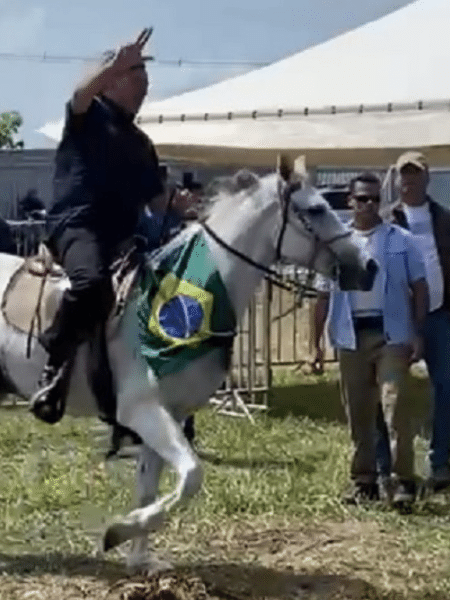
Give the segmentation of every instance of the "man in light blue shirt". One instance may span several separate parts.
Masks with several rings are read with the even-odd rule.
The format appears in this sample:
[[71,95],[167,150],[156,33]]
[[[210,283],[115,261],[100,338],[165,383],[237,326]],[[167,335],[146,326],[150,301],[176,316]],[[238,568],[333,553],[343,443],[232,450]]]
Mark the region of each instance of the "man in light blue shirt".
[[328,333],[332,346],[338,350],[343,404],[346,410],[354,447],[351,471],[352,487],[344,499],[348,503],[379,499],[376,469],[376,417],[380,399],[389,433],[392,458],[393,505],[401,508],[415,500],[413,436],[408,399],[405,392],[405,380],[411,362],[419,359],[422,352],[422,329],[428,306],[428,293],[425,276],[425,268],[421,252],[416,248],[411,235],[395,225],[383,223],[378,213],[380,205],[380,183],[377,177],[369,172],[355,178],[350,185],[349,204],[353,211],[353,227],[361,244],[378,262],[380,268],[371,292],[344,292],[334,285],[323,281],[315,312],[315,341],[317,361],[323,362],[322,340],[325,322],[328,317]]

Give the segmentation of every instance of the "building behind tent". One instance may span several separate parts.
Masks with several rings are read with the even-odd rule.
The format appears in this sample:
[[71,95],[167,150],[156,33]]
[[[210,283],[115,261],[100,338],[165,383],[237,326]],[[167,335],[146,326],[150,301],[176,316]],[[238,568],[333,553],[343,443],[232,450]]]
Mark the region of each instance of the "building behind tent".
[[[17,151],[4,150],[0,151],[0,216],[8,220],[17,220],[18,216],[17,207],[18,200],[24,196],[30,189],[37,189],[37,195],[47,207],[51,204],[52,196],[52,181],[54,169],[55,149],[26,149]],[[350,179],[359,173],[364,169],[355,169],[350,167],[346,169],[326,168],[318,168],[315,172],[316,184],[324,189],[326,198],[335,209],[344,209],[343,202]],[[194,167],[184,164],[168,161],[170,179],[174,182],[181,182],[186,173],[192,174],[193,179],[205,185],[214,177],[233,174],[238,170],[234,168],[206,167]],[[445,169],[432,169],[429,191],[433,198],[444,205],[450,207],[450,167]],[[380,177],[384,178],[385,170],[373,169]],[[261,175],[268,172],[268,168],[254,169]]]

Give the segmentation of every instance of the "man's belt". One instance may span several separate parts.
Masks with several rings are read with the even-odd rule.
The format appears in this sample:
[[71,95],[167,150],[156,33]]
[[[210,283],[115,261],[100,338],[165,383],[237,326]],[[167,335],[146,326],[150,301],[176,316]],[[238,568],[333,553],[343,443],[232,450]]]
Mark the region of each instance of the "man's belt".
[[360,316],[362,317],[354,316],[353,320],[355,331],[365,330],[369,329],[370,330],[383,330],[383,318],[381,314],[376,316]]

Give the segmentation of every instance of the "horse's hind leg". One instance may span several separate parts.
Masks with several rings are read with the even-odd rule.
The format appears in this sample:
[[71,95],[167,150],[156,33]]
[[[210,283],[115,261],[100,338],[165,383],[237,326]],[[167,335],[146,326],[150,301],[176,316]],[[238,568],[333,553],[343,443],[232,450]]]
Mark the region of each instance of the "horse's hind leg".
[[191,498],[199,489],[202,482],[202,468],[199,460],[186,439],[180,426],[171,415],[166,408],[155,402],[149,402],[148,397],[120,411],[120,401],[118,419],[120,423],[138,433],[146,445],[157,453],[161,459],[172,465],[178,476],[177,486],[173,492],[153,501],[141,508],[136,509],[110,526],[105,533],[104,544],[104,549],[107,550],[132,538],[145,535],[161,526],[168,511],[181,500]]
[[[155,501],[157,495],[160,477],[164,462],[160,456],[153,450],[142,444],[136,467],[136,489],[138,506],[142,508],[150,504]],[[137,537],[133,538],[130,552],[127,558],[127,564],[129,568],[133,570],[145,568],[147,572],[169,565],[157,561],[151,560],[149,549],[149,543],[148,532]]]

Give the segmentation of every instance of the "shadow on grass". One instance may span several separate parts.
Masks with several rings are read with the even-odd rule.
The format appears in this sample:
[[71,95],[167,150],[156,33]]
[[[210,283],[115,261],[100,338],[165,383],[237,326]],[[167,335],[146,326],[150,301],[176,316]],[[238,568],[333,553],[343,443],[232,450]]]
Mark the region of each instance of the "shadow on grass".
[[[295,598],[331,600],[413,600],[419,599],[448,600],[448,595],[438,591],[404,594],[397,591],[387,593],[361,578],[316,571],[312,574],[297,573],[292,569],[275,569],[252,564],[231,562],[180,564],[173,569],[180,578],[185,574],[195,575],[202,580],[209,594],[222,600],[243,600],[247,598],[259,598],[285,600]],[[120,586],[128,588],[133,580],[140,582],[140,592],[145,591],[142,576],[128,578],[124,566],[117,562],[109,562],[81,556],[66,556],[57,553],[45,556],[33,555],[10,556],[0,553],[0,561],[3,574],[19,578],[24,584],[27,577],[38,577],[44,575],[54,575],[63,576],[67,579],[73,577],[77,580],[81,577],[94,578],[112,588],[120,595]],[[59,582],[48,583],[54,596]],[[68,591],[70,584],[64,582],[64,591]],[[102,597],[111,597],[107,591]]]
[[[300,380],[286,385],[279,385],[273,388],[269,401],[269,416],[276,418],[283,418],[290,414],[296,416],[306,416],[314,420],[323,420],[329,422],[337,422],[346,423],[346,419],[340,396],[339,381],[319,378],[314,382],[308,382],[302,383]],[[407,391],[413,417],[418,420],[425,420],[428,410],[429,389],[427,380],[409,376],[407,384]]]
[[[220,599],[231,599],[258,598],[284,600],[295,598],[330,600],[408,600],[417,599],[424,600],[423,594],[405,596],[398,592],[387,593],[364,580],[360,578],[317,571],[312,574],[300,574],[291,569],[282,570],[255,565],[235,563],[224,563],[220,564],[199,564],[190,568],[203,580],[209,594]],[[430,596],[424,596],[435,600],[448,600],[448,596],[434,590]]]
[[313,462],[317,463],[325,458],[326,453],[314,453],[314,460],[308,459],[303,460],[297,458],[289,460],[283,460],[267,458],[255,458],[237,457],[224,458],[221,454],[210,451],[201,449],[196,452],[201,459],[215,466],[226,466],[245,469],[250,468],[277,469],[283,469],[287,467],[296,467],[300,469],[305,473],[311,474],[316,471],[316,467],[314,466]]
[[450,486],[434,492],[427,484],[426,480],[423,480],[418,489],[418,497],[414,509],[414,515],[418,517],[422,517],[426,519],[430,517],[436,517],[440,518],[449,516],[450,512]]
[[297,416],[307,416],[312,419],[332,421],[345,422],[345,415],[340,398],[339,385],[337,381],[319,381],[315,383],[295,383],[284,386],[278,386],[273,388],[269,400],[269,416],[276,418],[283,418],[290,414]]
[[428,521],[430,517],[434,517],[443,518],[448,517],[450,513],[450,504],[434,504],[428,501],[429,502],[424,502],[418,503],[414,506],[413,515],[415,517],[422,518]]
[[44,574],[55,574],[69,576],[79,576],[94,577],[110,581],[115,581],[119,578],[126,576],[126,570],[124,564],[118,561],[111,560],[109,561],[81,555],[67,555],[57,552],[49,554],[7,554],[0,551],[0,572],[4,574],[18,576],[38,576]]

